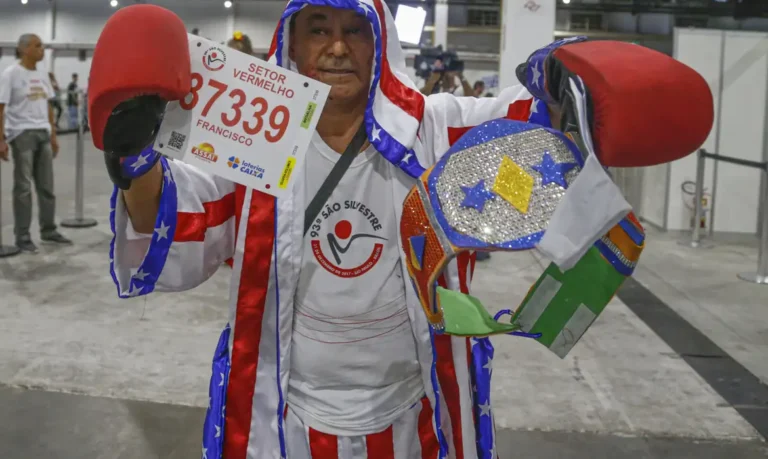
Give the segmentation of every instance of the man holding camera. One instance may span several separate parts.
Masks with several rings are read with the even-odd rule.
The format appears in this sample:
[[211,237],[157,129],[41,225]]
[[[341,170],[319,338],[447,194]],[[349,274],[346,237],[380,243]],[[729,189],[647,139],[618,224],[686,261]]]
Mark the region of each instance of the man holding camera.
[[[436,59],[434,65],[432,73],[421,90],[422,94],[429,95],[439,93],[448,93],[458,97],[473,95],[473,89],[463,74],[463,65],[459,66],[446,66],[442,59]],[[453,63],[458,63],[461,61],[453,61]],[[460,85],[456,84],[458,79]]]

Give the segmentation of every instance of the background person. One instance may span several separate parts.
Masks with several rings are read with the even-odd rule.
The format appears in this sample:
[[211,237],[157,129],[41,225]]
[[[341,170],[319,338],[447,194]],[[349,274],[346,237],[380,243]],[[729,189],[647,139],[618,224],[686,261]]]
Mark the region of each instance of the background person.
[[58,130],[60,120],[63,110],[61,98],[61,90],[53,72],[48,73],[54,95],[50,101],[53,108],[55,112],[55,125]]
[[227,42],[227,46],[231,48],[235,49],[249,55],[254,55],[253,50],[252,43],[249,37],[240,31],[235,31],[232,38]]
[[57,231],[54,220],[55,204],[53,173],[53,159],[59,151],[53,112],[49,101],[54,95],[47,73],[37,69],[37,63],[43,59],[44,51],[40,38],[32,34],[24,34],[18,41],[19,62],[7,68],[0,77],[0,126],[4,126],[4,132],[0,132],[0,159],[7,161],[9,156],[9,144],[13,153],[14,169],[13,204],[16,244],[22,250],[34,253],[37,249],[30,236],[30,228],[32,213],[32,200],[31,183],[33,179],[38,199],[41,240],[57,243],[72,243]]
[[67,88],[67,103],[69,122],[69,129],[76,129],[78,126],[78,74],[73,72],[72,79]]
[[478,80],[474,83],[473,88],[473,92],[472,92],[474,97],[482,97],[485,90],[485,82],[481,80]]

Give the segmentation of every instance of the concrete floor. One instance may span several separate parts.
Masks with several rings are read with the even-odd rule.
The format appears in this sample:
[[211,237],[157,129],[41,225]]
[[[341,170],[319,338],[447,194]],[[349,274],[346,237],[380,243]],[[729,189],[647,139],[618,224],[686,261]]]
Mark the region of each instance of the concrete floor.
[[[112,188],[103,170],[101,154],[89,148],[86,155],[85,214],[100,221],[94,229],[64,230],[76,243],[71,247],[41,247],[41,253],[0,260],[0,384],[0,458],[100,458],[193,457],[197,455],[212,352],[226,317],[228,269],[221,269],[208,283],[191,292],[119,301],[108,273],[108,195]],[[768,453],[757,430],[698,373],[627,306],[616,298],[570,355],[562,361],[536,342],[512,337],[497,338],[493,396],[499,431],[501,457],[742,458],[768,457]],[[649,230],[649,241],[635,278],[758,378],[768,382],[768,286],[755,286],[736,280],[736,273],[754,269],[756,261],[755,243],[719,243],[714,249],[696,250],[676,245],[677,236]],[[543,269],[534,252],[494,255],[489,262],[480,263],[472,288],[491,309],[514,307]],[[56,175],[60,217],[73,215],[74,136],[64,137]],[[5,162],[1,172],[3,237],[11,243],[10,168]]]
[[[189,459],[200,455],[200,431],[205,409],[174,405],[8,388],[0,388],[0,418],[18,421],[5,423],[0,431],[0,457],[12,459],[54,458],[59,459]],[[577,432],[535,431],[500,429],[498,433],[498,451],[502,459],[515,457],[537,459],[618,459],[622,458],[643,459],[718,459],[722,458],[759,459],[768,457],[768,449],[761,441],[717,441],[669,437],[645,437]]]

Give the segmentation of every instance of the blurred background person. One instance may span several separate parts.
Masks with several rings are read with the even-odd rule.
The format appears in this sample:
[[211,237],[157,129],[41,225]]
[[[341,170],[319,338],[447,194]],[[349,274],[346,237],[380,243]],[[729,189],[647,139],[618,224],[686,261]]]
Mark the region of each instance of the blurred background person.
[[69,129],[76,129],[78,126],[78,74],[73,72],[72,79],[67,88],[67,105],[69,121]]
[[20,61],[8,67],[0,76],[0,126],[5,127],[0,134],[0,159],[7,161],[9,156],[9,145],[13,156],[14,168],[13,204],[16,244],[22,251],[35,252],[37,248],[30,238],[30,227],[32,215],[32,195],[31,184],[34,180],[38,202],[41,239],[50,242],[67,244],[71,242],[57,231],[54,219],[55,211],[55,201],[53,175],[53,158],[57,155],[59,148],[57,140],[53,109],[49,102],[54,93],[47,73],[37,69],[37,64],[43,59],[44,51],[40,38],[32,34],[23,34],[18,41],[18,50]]
[[61,98],[61,90],[53,72],[49,72],[48,74],[54,95],[50,100],[50,101],[55,113],[55,126],[58,130],[61,116],[63,110]]
[[88,88],[90,79],[88,78],[84,87],[80,90],[82,94],[83,98],[82,115],[83,128],[84,132],[88,132],[89,130],[88,106],[89,108],[88,99]]
[[472,93],[474,97],[478,98],[483,96],[483,92],[485,91],[485,82],[481,80],[477,80],[474,84]]
[[227,46],[231,48],[235,49],[249,55],[254,55],[251,39],[240,31],[235,31],[232,38],[227,42]]

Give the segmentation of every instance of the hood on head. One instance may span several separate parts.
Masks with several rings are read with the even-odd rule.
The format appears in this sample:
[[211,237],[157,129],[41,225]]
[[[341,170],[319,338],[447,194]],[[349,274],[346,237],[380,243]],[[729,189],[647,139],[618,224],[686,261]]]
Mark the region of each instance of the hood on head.
[[287,5],[277,26],[270,51],[270,61],[282,67],[297,71],[296,65],[288,56],[288,43],[290,18],[306,6],[327,6],[336,8],[353,10],[366,18],[371,25],[374,37],[374,55],[372,76],[364,122],[369,141],[385,158],[413,177],[419,177],[424,170],[413,153],[413,148],[424,112],[425,99],[405,72],[405,60],[391,13],[382,0],[290,0]]

